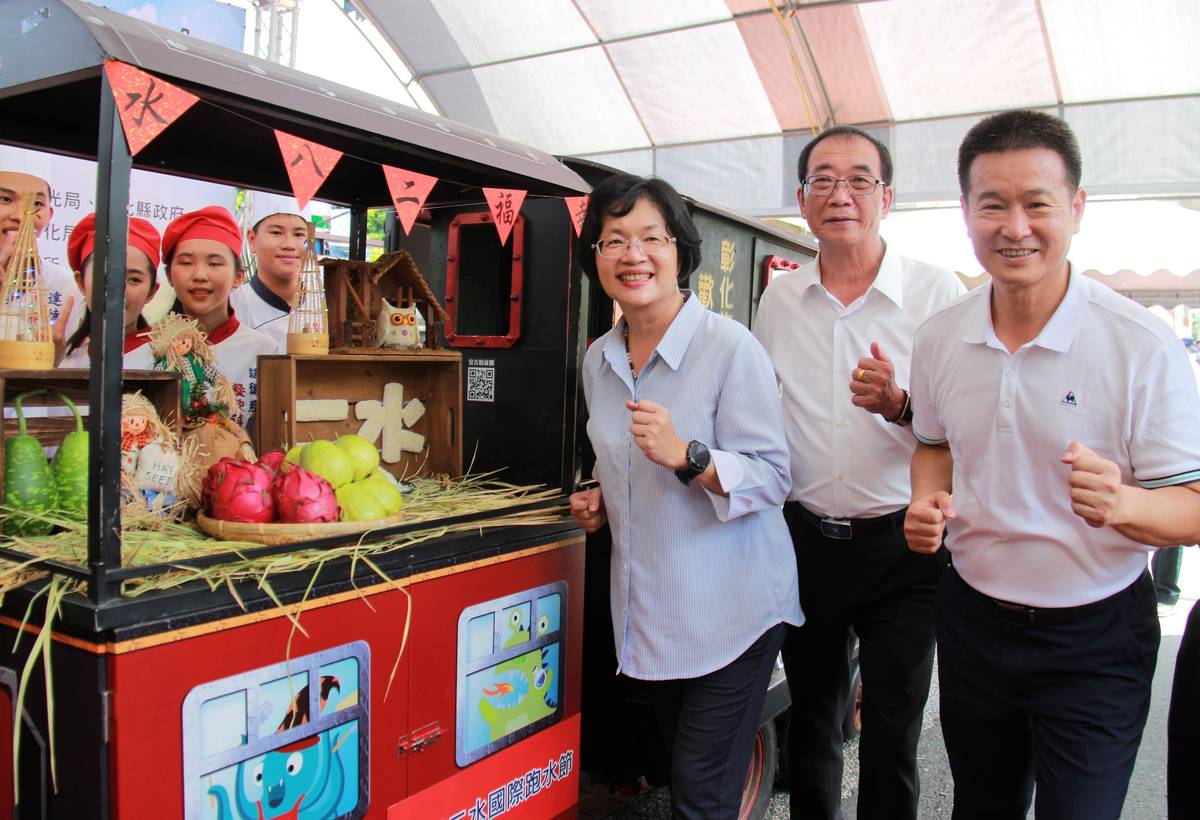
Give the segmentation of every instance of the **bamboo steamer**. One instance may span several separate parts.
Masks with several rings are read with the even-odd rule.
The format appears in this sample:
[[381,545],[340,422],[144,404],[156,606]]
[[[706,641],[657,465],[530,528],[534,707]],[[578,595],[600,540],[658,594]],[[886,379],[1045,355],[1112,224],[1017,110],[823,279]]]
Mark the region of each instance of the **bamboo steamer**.
[[402,512],[386,518],[363,521],[345,521],[322,523],[247,523],[224,521],[212,518],[201,511],[197,513],[197,523],[202,531],[211,536],[222,540],[254,542],[269,545],[293,543],[331,536],[358,533],[366,533],[403,523],[406,515]]

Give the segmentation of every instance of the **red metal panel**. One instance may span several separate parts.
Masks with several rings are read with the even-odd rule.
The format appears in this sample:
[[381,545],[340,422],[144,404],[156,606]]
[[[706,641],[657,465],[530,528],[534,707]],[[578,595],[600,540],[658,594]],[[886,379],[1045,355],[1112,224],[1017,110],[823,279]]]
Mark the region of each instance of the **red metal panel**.
[[[421,584],[413,588],[414,602],[411,656],[413,675],[408,723],[414,728],[437,723],[442,733],[439,741],[412,755],[409,764],[409,790],[412,795],[458,773],[459,769],[455,761],[456,697],[458,617],[466,607],[556,581],[566,581],[568,585],[565,619],[567,636],[564,663],[564,720],[579,712],[582,626],[584,548],[582,537],[568,546]],[[546,760],[531,760],[528,765],[544,765]]]
[[[183,816],[182,704],[188,692],[198,685],[286,660],[291,621],[278,616],[270,620],[231,627],[145,649],[109,656],[110,681],[114,695],[114,740],[111,748],[113,816],[126,820],[158,820],[166,816]],[[362,639],[371,645],[371,726],[370,753],[371,809],[367,816],[382,816],[387,805],[407,796],[407,756],[397,754],[397,742],[409,732],[406,719],[412,644],[404,653],[389,696],[384,700],[389,676],[399,654],[407,606],[404,593],[395,590],[369,596],[373,611],[358,597],[307,611],[300,618],[308,637],[298,632],[292,637],[290,657],[297,657]]]

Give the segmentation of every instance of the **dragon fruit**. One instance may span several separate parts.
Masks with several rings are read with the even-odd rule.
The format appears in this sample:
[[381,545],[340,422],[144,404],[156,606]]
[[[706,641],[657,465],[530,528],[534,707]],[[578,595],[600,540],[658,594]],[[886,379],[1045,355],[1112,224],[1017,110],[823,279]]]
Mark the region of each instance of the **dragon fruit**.
[[279,472],[271,486],[271,493],[274,498],[280,522],[300,523],[337,522],[341,512],[331,485],[325,479],[298,465],[294,465],[289,470]]
[[272,474],[272,479],[279,471],[281,466],[284,462],[285,454],[283,450],[274,450],[260,456],[257,463],[269,469]]
[[270,491],[272,475],[268,468],[244,459],[226,457],[210,467],[202,485],[202,497],[205,509],[211,517],[220,520],[248,523],[269,523],[275,521],[276,507]]

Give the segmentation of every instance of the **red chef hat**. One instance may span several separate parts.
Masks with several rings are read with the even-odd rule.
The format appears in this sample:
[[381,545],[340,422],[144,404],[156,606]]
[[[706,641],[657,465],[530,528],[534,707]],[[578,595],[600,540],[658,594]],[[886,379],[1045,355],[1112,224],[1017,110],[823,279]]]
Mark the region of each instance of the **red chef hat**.
[[[67,255],[71,271],[81,273],[84,260],[93,253],[95,240],[95,214],[90,212],[73,229],[68,242]],[[128,217],[128,245],[144,252],[150,261],[152,274],[156,273],[160,260],[160,236],[158,230],[149,222],[140,218]]]
[[169,260],[175,247],[179,242],[190,239],[206,239],[216,241],[229,247],[240,264],[242,249],[242,237],[239,225],[228,210],[219,206],[209,206],[199,210],[183,214],[168,225],[162,239],[162,251],[164,258]]

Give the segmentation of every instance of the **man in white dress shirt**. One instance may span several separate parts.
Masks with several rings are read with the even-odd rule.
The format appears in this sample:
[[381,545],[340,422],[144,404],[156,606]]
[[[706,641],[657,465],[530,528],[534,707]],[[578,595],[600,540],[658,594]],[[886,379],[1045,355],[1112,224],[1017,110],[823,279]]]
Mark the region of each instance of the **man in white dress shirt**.
[[806,146],[798,159],[800,209],[821,245],[817,260],[770,283],[760,302],[754,332],[771,356],[780,385],[790,455],[792,488],[784,510],[795,550],[806,625],[790,629],[782,651],[793,701],[788,739],[792,817],[841,818],[842,721],[848,707],[849,669],[854,636],[858,635],[863,692],[858,813],[859,818],[916,818],[918,789],[916,748],[931,675],[934,649],[933,594],[945,562],[944,555],[919,556],[907,550],[901,525],[910,494],[908,465],[915,443],[909,428],[910,404],[906,389],[912,340],[916,327],[935,310],[964,290],[954,273],[900,256],[884,244],[878,230],[892,203],[892,163],[887,147],[857,128],[839,127],[824,132]]
[[1119,818],[1147,714],[1159,642],[1159,623],[1145,556],[1151,547],[1195,542],[1200,532],[1200,403],[1183,346],[1150,312],[1070,267],[1067,252],[1085,211],[1079,148],[1067,123],[1034,111],[1011,111],[985,118],[969,131],[958,151],[962,209],[976,254],[992,281],[940,311],[919,328],[914,345],[911,386],[918,446],[912,459],[912,499],[905,527],[910,546],[919,555],[938,548],[946,525],[953,564],[940,582],[936,604],[941,722],[954,778],[955,818],[1025,818],[1036,786],[1036,817]]

